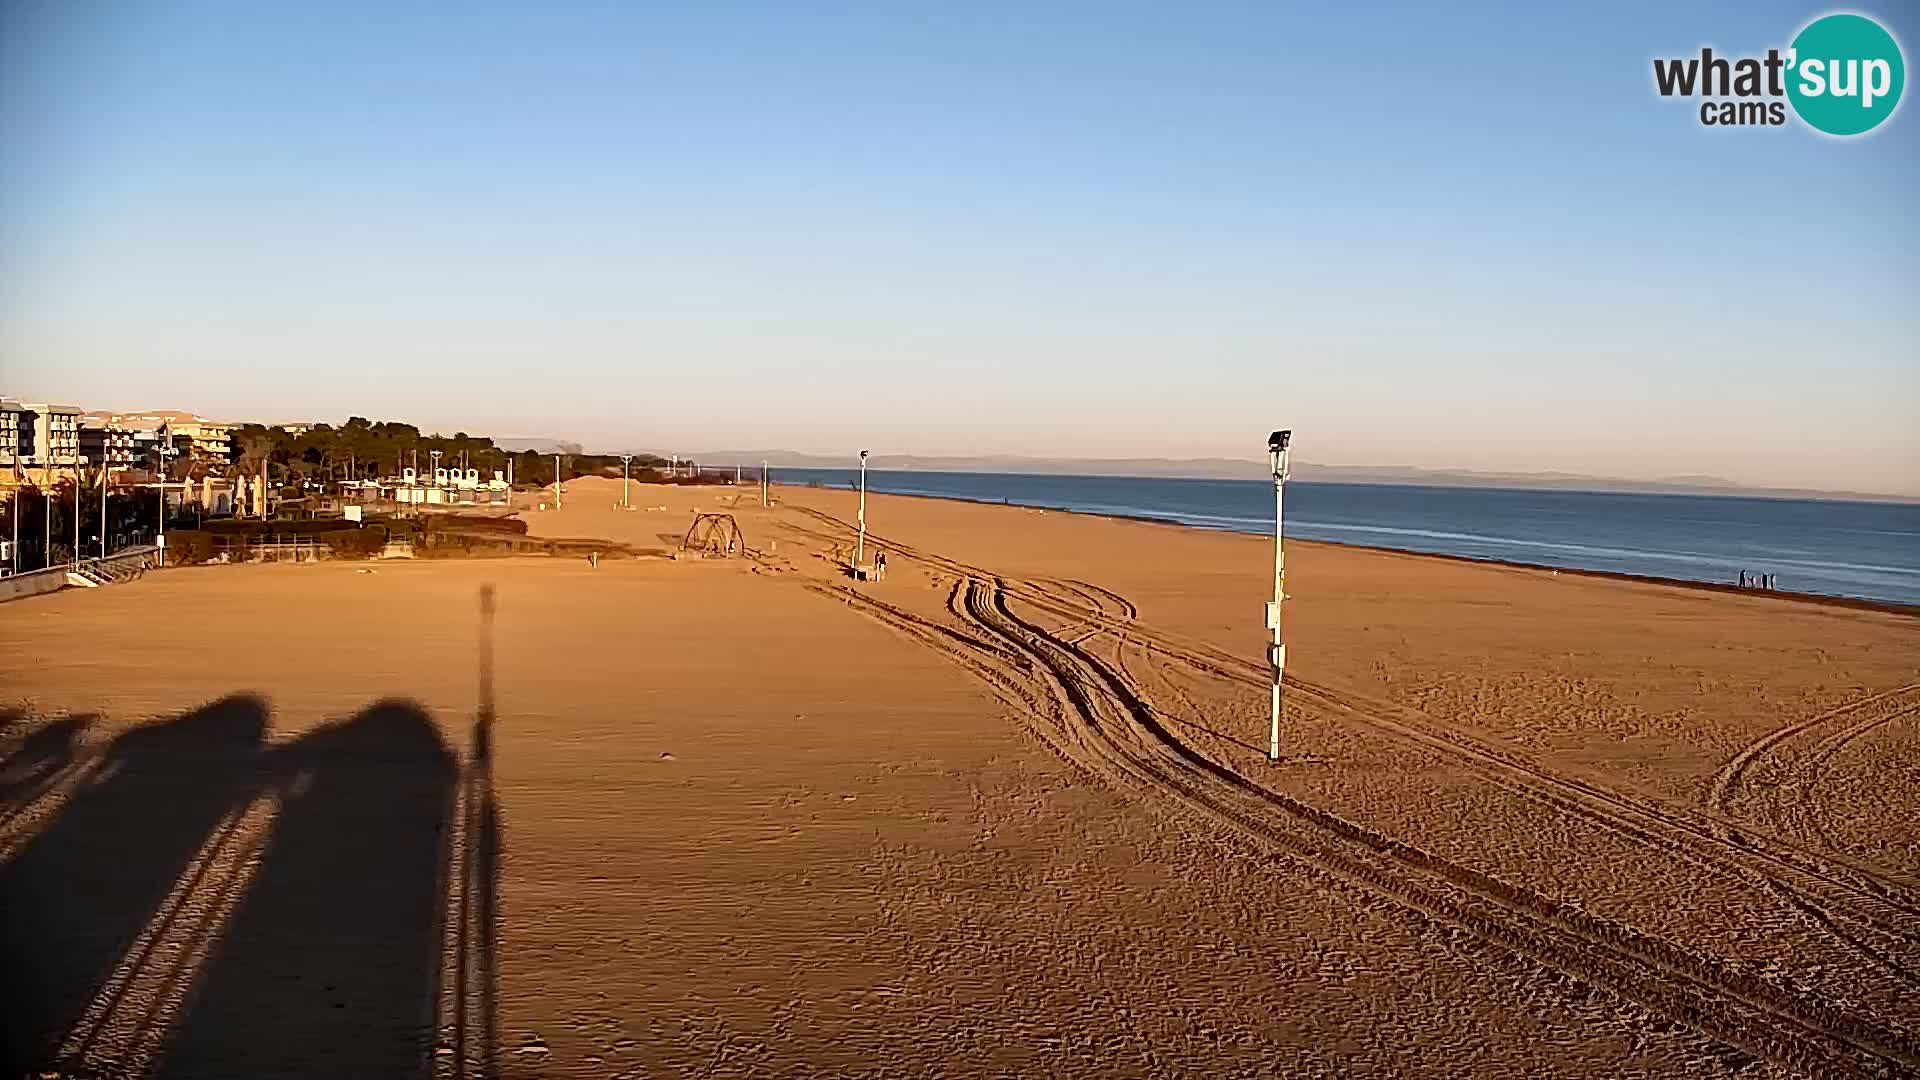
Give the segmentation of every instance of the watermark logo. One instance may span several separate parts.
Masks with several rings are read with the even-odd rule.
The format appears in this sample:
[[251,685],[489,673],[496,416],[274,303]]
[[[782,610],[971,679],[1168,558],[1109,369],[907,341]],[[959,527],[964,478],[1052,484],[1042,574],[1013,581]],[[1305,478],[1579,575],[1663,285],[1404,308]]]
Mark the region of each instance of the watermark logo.
[[1661,97],[1700,98],[1699,123],[1711,127],[1783,126],[1790,110],[1809,126],[1828,135],[1845,137],[1864,134],[1882,125],[1897,109],[1904,87],[1904,59],[1897,40],[1875,20],[1853,13],[1836,13],[1816,19],[1801,30],[1787,49],[1770,48],[1764,57],[1723,57],[1704,47],[1697,56],[1653,59],[1654,85]]

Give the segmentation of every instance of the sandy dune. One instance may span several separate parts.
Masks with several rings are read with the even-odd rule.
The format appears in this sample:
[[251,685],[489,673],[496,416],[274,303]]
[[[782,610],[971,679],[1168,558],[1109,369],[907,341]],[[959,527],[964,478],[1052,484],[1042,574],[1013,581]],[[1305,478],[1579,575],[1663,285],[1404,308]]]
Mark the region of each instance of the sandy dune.
[[526,510],[533,532],[665,547],[698,508],[736,513],[753,559],[487,562],[194,568],[0,607],[0,742],[0,966],[9,980],[7,1065],[185,1076],[427,1076],[1902,1075],[1920,1067],[1920,619],[1306,544],[1290,547],[1287,761],[1266,763],[1262,610],[1271,550],[1258,539],[1023,509],[871,496],[872,541],[889,554],[889,580],[855,585],[837,571],[855,513],[850,492],[781,488],[770,510],[750,491],[635,487],[624,511],[618,482],[574,481],[564,509]]

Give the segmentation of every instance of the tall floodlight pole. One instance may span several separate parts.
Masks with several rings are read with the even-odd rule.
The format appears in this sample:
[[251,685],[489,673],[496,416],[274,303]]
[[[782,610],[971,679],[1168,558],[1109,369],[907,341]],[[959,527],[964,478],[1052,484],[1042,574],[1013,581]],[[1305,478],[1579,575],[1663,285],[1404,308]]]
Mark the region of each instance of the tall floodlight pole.
[[622,509],[630,508],[629,490],[630,482],[630,465],[633,455],[621,455],[623,466],[623,490]]
[[159,565],[164,567],[166,559],[164,539],[165,513],[165,489],[170,470],[167,463],[169,458],[177,455],[178,451],[169,445],[159,450],[160,474],[157,486],[158,496],[158,510],[157,545],[159,549]]
[[73,548],[70,561],[77,565],[81,558],[81,516],[82,472],[80,467],[76,462],[74,474],[74,493],[75,497],[74,518],[74,537]]
[[1285,649],[1282,636],[1281,610],[1284,597],[1284,561],[1282,503],[1284,484],[1290,472],[1289,459],[1290,429],[1272,432],[1269,440],[1270,462],[1275,491],[1274,569],[1273,596],[1267,607],[1267,620],[1271,633],[1270,660],[1272,674],[1269,761],[1276,764],[1279,759],[1282,689],[1284,677]]
[[761,478],[761,489],[763,507],[769,506],[768,481],[768,465],[767,461],[763,460]]
[[865,512],[867,463],[869,452],[863,449],[860,453],[860,486],[858,520],[858,536],[855,564],[857,568],[864,563],[864,538],[866,531]]
[[108,476],[103,454],[103,462],[100,480],[101,495],[100,506],[100,557],[104,560],[108,554],[107,506],[108,502]]
[[562,496],[561,471],[561,455],[555,454],[555,479],[554,483],[555,493],[555,506],[558,510],[563,505]]

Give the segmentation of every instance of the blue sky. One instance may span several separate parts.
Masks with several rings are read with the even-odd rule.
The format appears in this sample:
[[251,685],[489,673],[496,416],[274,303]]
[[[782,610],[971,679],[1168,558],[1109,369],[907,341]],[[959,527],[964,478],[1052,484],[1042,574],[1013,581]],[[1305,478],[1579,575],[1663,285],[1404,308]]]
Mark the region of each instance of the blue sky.
[[[1920,246],[1912,193],[1920,121],[1909,104],[1874,136],[1841,143],[1802,129],[1706,130],[1692,105],[1653,94],[1653,56],[1765,52],[1826,8],[1794,5],[1374,6],[1327,13],[1279,4],[851,5],[0,3],[0,391],[106,407],[181,407],[230,418],[338,420],[351,412],[500,435],[547,435],[618,447],[1259,457],[1269,428],[1290,424],[1308,461],[1643,475],[1708,474],[1768,483],[1920,493]],[[1908,47],[1920,34],[1913,8],[1870,8]]]

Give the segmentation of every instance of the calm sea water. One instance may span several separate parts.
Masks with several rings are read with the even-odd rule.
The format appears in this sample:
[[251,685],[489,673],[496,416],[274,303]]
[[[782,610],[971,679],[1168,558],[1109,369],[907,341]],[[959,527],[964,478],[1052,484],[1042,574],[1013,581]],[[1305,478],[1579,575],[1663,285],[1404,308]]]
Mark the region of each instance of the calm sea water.
[[[1733,583],[1741,570],[1775,574],[1781,590],[1920,604],[1920,505],[1708,496],[1625,494],[1470,488],[1289,482],[1286,494],[1287,533],[1291,537],[1571,568],[1631,573],[1684,580]],[[1271,483],[1258,481],[879,471],[868,472],[868,490],[1140,517],[1198,527],[1255,533],[1271,532],[1273,507]],[[856,483],[857,470],[775,469],[775,481],[845,487]]]

